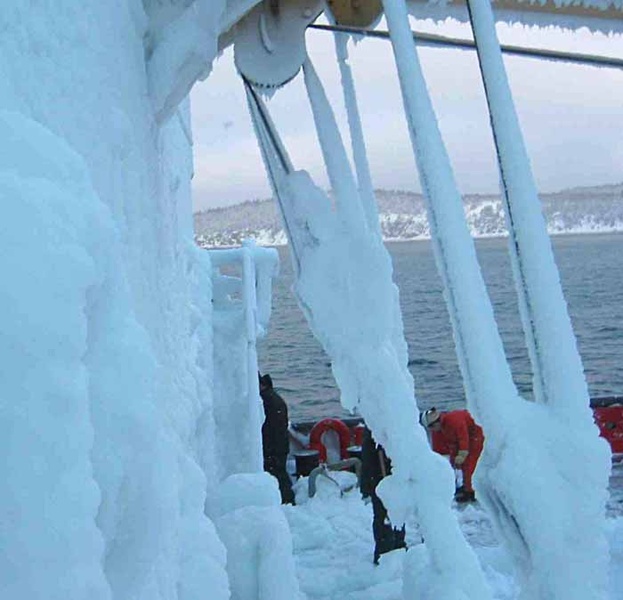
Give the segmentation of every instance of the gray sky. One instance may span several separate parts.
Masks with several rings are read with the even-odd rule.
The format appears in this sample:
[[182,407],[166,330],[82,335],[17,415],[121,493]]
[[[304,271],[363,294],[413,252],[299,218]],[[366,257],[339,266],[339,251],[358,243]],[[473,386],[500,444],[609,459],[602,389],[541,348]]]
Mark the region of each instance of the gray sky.
[[[505,62],[539,190],[546,192],[581,185],[623,182],[623,70],[595,68],[507,56]],[[208,80],[196,85],[192,93],[195,166],[193,189],[195,210],[227,205],[271,195],[247,109],[243,88],[234,68],[231,47],[218,59]],[[420,48],[419,54],[441,129],[462,193],[498,191],[497,167],[475,52],[446,49]],[[374,184],[378,188],[421,191],[405,122],[390,42],[368,39],[349,47]],[[301,75],[275,94],[267,104],[296,168],[308,170],[319,185],[328,186]],[[581,32],[541,31],[520,26],[499,26],[498,31],[501,42],[623,57],[623,39]],[[307,31],[307,48],[331,101],[346,143],[348,138],[332,34]],[[437,26],[429,22],[413,24],[418,30],[470,38],[468,26],[455,23]]]

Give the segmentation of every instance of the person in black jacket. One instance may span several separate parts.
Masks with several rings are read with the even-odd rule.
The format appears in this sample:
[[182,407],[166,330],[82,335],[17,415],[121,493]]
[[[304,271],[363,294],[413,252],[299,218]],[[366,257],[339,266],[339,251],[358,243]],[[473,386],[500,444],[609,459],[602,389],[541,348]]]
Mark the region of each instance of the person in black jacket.
[[387,475],[391,474],[391,461],[386,455],[382,446],[376,443],[370,430],[366,427],[363,432],[362,447],[362,460],[361,491],[363,498],[370,497],[373,509],[373,533],[375,541],[374,564],[378,564],[380,555],[401,548],[406,548],[404,524],[400,529],[393,526],[389,520],[387,511],[382,502],[376,493],[376,488],[379,482]]
[[272,379],[269,374],[262,375],[258,373],[259,379],[260,395],[263,401],[265,415],[265,419],[262,429],[262,437],[264,464],[264,470],[272,475],[277,479],[283,503],[294,504],[294,495],[291,481],[286,469],[286,465],[289,448],[288,423],[288,410],[285,401],[274,389]]

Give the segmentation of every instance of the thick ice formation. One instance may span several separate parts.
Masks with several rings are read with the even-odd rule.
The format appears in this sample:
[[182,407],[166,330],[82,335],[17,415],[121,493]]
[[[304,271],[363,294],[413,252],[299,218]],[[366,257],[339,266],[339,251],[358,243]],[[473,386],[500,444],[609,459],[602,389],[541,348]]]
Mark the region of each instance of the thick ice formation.
[[[264,419],[258,386],[258,368],[256,341],[266,333],[271,310],[272,278],[276,275],[278,266],[277,250],[260,248],[248,241],[243,248],[234,250],[215,250],[210,252],[213,268],[213,305],[214,367],[216,374],[213,388],[218,477],[222,479],[236,473],[256,473],[263,469],[261,451],[261,427]],[[236,269],[227,275],[227,269]]]
[[[2,548],[0,559],[3,597],[82,598],[88,590],[95,599],[112,597],[101,565],[105,546],[104,537],[95,523],[100,497],[89,455],[95,436],[87,401],[90,382],[88,369],[82,360],[88,348],[87,292],[102,283],[108,264],[98,244],[111,242],[112,221],[92,190],[84,163],[63,141],[33,121],[18,114],[2,111],[0,118],[0,195],[9,205],[0,229],[5,249],[0,254],[0,273],[12,279],[0,288],[0,309],[2,317],[0,396],[3,432],[0,443],[4,467],[1,480]],[[55,581],[38,576],[41,564],[45,564]],[[58,277],[57,266],[62,260],[68,277]],[[66,528],[70,515],[74,527]]]
[[298,581],[295,572],[292,541],[288,523],[280,505],[281,498],[273,477],[265,473],[230,475],[219,489],[218,503],[214,516],[218,531],[228,550],[227,570],[230,578],[232,600],[301,600],[305,597],[300,593]]
[[340,388],[342,405],[350,409],[357,408],[394,461],[393,475],[382,482],[380,492],[396,523],[403,522],[415,510],[421,523],[434,574],[429,581],[429,592],[441,598],[487,598],[490,594],[476,560],[463,538],[450,508],[454,479],[446,462],[430,451],[424,431],[418,425],[418,410],[414,398],[412,380],[407,368],[407,354],[401,326],[399,337],[396,323],[401,323],[389,256],[379,235],[370,229],[333,115],[311,63],[304,64],[305,78],[320,141],[335,199],[335,207],[304,171],[291,171],[289,161],[257,97],[250,94],[250,107],[271,181],[279,197],[295,258],[296,294],[312,330],[331,358],[333,373]]
[[157,122],[161,123],[167,120],[187,96],[197,79],[205,79],[210,72],[212,59],[216,54],[219,29],[219,21],[225,5],[225,0],[201,0],[182,4],[176,10],[182,10],[181,14],[167,20],[163,26],[150,28],[147,66],[149,89]]
[[[578,372],[572,372],[568,382],[562,383],[569,397],[560,398],[561,389],[554,392],[559,400],[550,407],[520,401],[511,376],[463,214],[462,205],[415,52],[404,3],[384,2],[395,54],[411,138],[425,192],[438,268],[442,277],[470,410],[484,427],[486,443],[477,471],[477,492],[495,516],[500,531],[512,551],[522,576],[525,597],[579,598],[603,598],[605,586],[605,541],[602,534],[609,453],[590,418],[585,384],[577,386]],[[530,240],[535,247],[530,266],[541,285],[535,300],[548,309],[540,317],[560,323],[567,311],[558,288],[558,280],[546,237],[533,232]],[[570,327],[551,327],[539,322],[534,324],[549,353],[544,375],[551,383],[567,376],[567,365],[558,363],[552,352],[573,353],[575,345]],[[507,139],[505,149],[516,159],[512,169],[521,169],[521,160]],[[561,573],[560,565],[568,561],[575,566],[571,576]],[[524,216],[522,225],[526,236],[535,220]],[[585,407],[575,410],[584,392]],[[569,369],[577,365],[577,358],[571,357]],[[496,107],[504,111],[505,98]],[[577,468],[580,460],[587,468]]]
[[[259,471],[259,401],[256,395],[254,341],[267,327],[274,256],[246,248],[240,255],[244,271],[243,308],[231,300],[224,279],[213,271],[209,255],[193,247],[189,182],[192,171],[189,107],[184,98],[196,78],[208,74],[222,35],[256,4],[255,0],[133,0],[29,2],[6,0],[0,9],[0,190],[2,201],[0,273],[1,364],[0,401],[2,473],[0,490],[0,597],[40,600],[194,600],[252,596],[267,600],[298,597],[289,529],[278,503],[276,483]],[[323,115],[318,119],[338,198],[336,210],[303,172],[293,173],[285,166],[278,185],[291,198],[297,245],[304,250],[298,290],[318,334],[332,354],[347,406],[358,405],[395,460],[395,475],[385,483],[383,493],[396,520],[408,512],[414,498],[430,552],[428,590],[438,598],[488,597],[477,566],[448,510],[453,477],[440,458],[428,453],[424,434],[418,429],[389,263],[367,210],[363,210],[339,140],[326,146],[334,125]],[[591,572],[602,564],[598,536],[590,537],[590,525],[599,530],[598,501],[601,463],[585,461],[586,444],[572,437],[570,422],[552,419],[545,407],[512,403],[493,414],[486,398],[515,398],[494,339],[477,348],[469,358],[501,378],[475,380],[469,400],[483,422],[498,454],[488,452],[482,480],[501,527],[518,523],[521,529],[507,534],[519,554],[530,546],[530,568],[542,565],[532,583],[546,590],[564,588],[561,565],[569,563],[574,577],[600,584]],[[471,336],[490,332],[488,308],[477,293],[462,314],[474,319]],[[233,455],[227,439],[236,416],[223,409],[230,399],[249,430]],[[454,275],[470,286],[470,263],[456,260]],[[356,159],[362,201],[367,187],[362,159]],[[533,488],[514,490],[508,479],[517,474]],[[459,225],[457,247],[466,250]],[[556,580],[541,575],[549,567]],[[593,480],[594,496],[585,493]]]
[[[153,15],[135,1],[81,2],[61,0],[53,3],[4,2],[0,11],[0,107],[1,111],[0,166],[3,250],[0,257],[2,321],[0,403],[4,432],[1,511],[0,596],[8,598],[57,599],[112,598],[189,599],[229,597],[225,549],[211,521],[205,515],[206,492],[216,473],[212,404],[211,269],[208,256],[193,246],[189,181],[192,171],[187,102],[176,108],[177,117],[157,126],[150,94],[144,42],[152,30]],[[220,15],[214,3],[206,3],[217,23]],[[214,56],[215,48],[204,55],[206,69]]]

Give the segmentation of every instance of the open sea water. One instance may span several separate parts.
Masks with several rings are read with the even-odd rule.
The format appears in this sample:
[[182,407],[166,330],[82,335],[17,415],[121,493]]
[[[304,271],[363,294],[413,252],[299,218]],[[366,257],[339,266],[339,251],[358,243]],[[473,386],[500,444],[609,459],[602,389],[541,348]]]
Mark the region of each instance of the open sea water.
[[[591,396],[623,395],[623,234],[563,236],[552,238],[554,251],[584,366]],[[416,399],[421,410],[434,406],[445,410],[463,407],[465,402],[461,376],[458,368],[450,324],[429,240],[388,244],[394,267],[394,279],[399,287],[405,334],[409,349],[409,368],[414,378]],[[312,420],[332,416],[343,417],[349,415],[339,405],[339,390],[332,375],[329,359],[311,333],[290,289],[293,275],[287,248],[280,248],[281,269],[274,285],[273,308],[269,333],[258,347],[260,371],[270,373],[276,387],[288,403],[291,420]],[[516,385],[524,397],[531,397],[531,370],[520,321],[505,238],[476,240],[477,252]]]

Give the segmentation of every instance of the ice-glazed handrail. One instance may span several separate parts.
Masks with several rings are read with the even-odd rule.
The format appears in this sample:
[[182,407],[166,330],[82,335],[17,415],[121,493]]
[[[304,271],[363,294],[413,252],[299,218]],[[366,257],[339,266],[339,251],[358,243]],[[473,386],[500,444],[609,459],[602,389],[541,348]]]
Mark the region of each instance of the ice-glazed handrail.
[[355,469],[357,480],[357,486],[361,488],[361,480],[362,462],[359,458],[353,457],[330,464],[321,465],[313,469],[310,474],[308,480],[308,495],[310,498],[315,496],[316,492],[316,480],[319,475],[322,475],[337,485],[342,493],[342,489],[338,482],[327,474],[327,470],[332,471],[338,471],[348,469],[354,467]]

